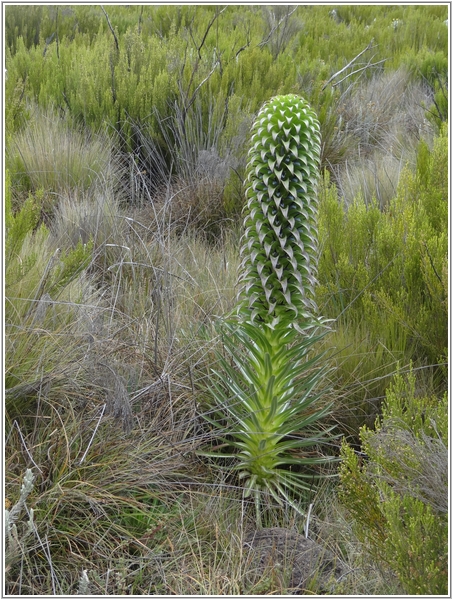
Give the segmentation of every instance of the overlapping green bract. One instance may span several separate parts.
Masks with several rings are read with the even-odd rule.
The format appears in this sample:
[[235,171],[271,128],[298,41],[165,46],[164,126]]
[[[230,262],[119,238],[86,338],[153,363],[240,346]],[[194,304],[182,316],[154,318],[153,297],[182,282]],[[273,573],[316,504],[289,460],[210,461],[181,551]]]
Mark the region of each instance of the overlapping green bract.
[[298,320],[310,320],[316,311],[313,294],[317,269],[317,203],[316,192],[319,168],[320,146],[320,132],[319,123],[316,116],[304,99],[291,94],[273,98],[263,106],[256,119],[252,129],[251,148],[249,152],[247,202],[244,212],[244,231],[239,279],[240,289],[240,313],[251,319],[275,325],[282,317]]

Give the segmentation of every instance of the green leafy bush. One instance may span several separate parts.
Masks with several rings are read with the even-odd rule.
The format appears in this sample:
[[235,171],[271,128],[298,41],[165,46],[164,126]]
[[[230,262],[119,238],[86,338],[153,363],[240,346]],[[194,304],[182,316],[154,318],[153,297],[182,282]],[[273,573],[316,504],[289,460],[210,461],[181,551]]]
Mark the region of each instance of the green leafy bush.
[[446,594],[448,590],[448,441],[448,407],[446,394],[441,398],[417,396],[414,371],[405,376],[397,375],[387,393],[381,416],[377,421],[375,431],[364,427],[360,432],[362,452],[357,452],[345,442],[342,447],[342,462],[340,470],[340,496],[354,521],[357,535],[368,551],[376,560],[386,563],[396,574],[405,593],[411,595],[435,595]]
[[448,234],[448,192],[447,188],[448,140],[443,130],[431,148],[423,141],[418,145],[416,168],[403,168],[397,191],[384,211],[374,200],[368,202],[360,195],[349,205],[340,197],[338,190],[326,174],[319,193],[319,232],[320,254],[318,276],[319,284],[315,290],[317,303],[326,317],[336,319],[335,331],[329,336],[329,344],[337,349],[335,378],[338,391],[335,417],[346,433],[356,435],[361,424],[372,425],[398,362],[406,365],[412,360],[416,365],[431,368],[433,388],[444,390],[446,386],[444,366],[447,362]]
[[[384,68],[395,69],[418,53],[424,44],[438,57],[447,60],[448,30],[443,22],[448,16],[446,7],[358,7],[339,7],[333,19],[330,7],[296,7],[294,11],[277,11],[275,7],[229,6],[224,9],[213,6],[109,6],[105,14],[100,6],[37,7],[6,6],[8,78],[5,92],[11,96],[16,89],[22,89],[25,100],[38,102],[42,109],[50,104],[96,131],[105,124],[121,132],[128,150],[136,150],[127,119],[149,123],[155,137],[159,138],[155,111],[164,119],[173,117],[175,108],[181,111],[183,124],[195,99],[201,100],[203,120],[207,123],[212,98],[216,99],[215,110],[229,110],[238,98],[252,111],[257,111],[268,96],[285,93],[303,93],[317,110],[324,128],[323,106],[325,98],[319,91],[334,73],[338,72],[374,40],[373,60],[380,65],[378,70],[371,68],[360,71],[359,77],[371,77]],[[444,80],[435,79],[425,70],[414,69],[416,79],[429,78],[436,94],[441,94]],[[330,145],[334,153],[342,152],[342,140]],[[439,96],[436,100],[443,115],[445,103]]]
[[326,316],[333,318],[338,316],[340,325],[346,318],[349,324],[365,323],[372,339],[382,342],[386,348],[395,348],[391,338],[396,331],[402,342],[396,342],[396,348],[407,348],[408,357],[435,364],[445,356],[447,345],[446,307],[447,289],[445,276],[447,256],[448,195],[447,186],[448,142],[445,130],[435,141],[432,151],[423,141],[419,145],[416,172],[406,168],[401,175],[397,193],[383,212],[374,201],[368,204],[359,196],[348,207],[339,199],[335,188],[326,176],[320,195],[320,245],[322,249],[319,265],[319,277],[320,285],[317,289],[317,301]]

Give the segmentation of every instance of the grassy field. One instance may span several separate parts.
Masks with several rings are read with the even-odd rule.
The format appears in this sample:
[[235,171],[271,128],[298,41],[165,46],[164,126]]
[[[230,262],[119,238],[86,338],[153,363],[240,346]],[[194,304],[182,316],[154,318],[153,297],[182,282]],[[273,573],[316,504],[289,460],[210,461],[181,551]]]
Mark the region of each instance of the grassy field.
[[[329,475],[295,500],[305,515],[312,504],[309,536],[344,562],[348,573],[330,592],[339,595],[447,594],[447,531],[446,480],[448,348],[448,6],[254,6],[16,6],[5,6],[6,73],[5,224],[5,593],[15,595],[270,595],[291,593],[287,576],[274,566],[260,572],[243,542],[256,525],[253,497],[245,497],[232,458],[216,459],[204,456],[229,429],[218,430],[207,420],[216,406],[209,389],[226,348],[215,324],[235,309],[246,187],[244,180],[251,125],[262,103],[274,95],[294,93],[305,97],[319,116],[321,130],[321,164],[318,191],[318,280],[314,293],[320,315],[331,320],[331,331],[312,349],[329,369],[320,403],[332,406],[322,425],[338,436],[314,449],[320,455],[333,454],[339,461],[316,473]],[[284,527],[302,533],[307,521],[293,506],[268,496],[262,501],[262,527]],[[304,593],[319,592],[315,578]]]

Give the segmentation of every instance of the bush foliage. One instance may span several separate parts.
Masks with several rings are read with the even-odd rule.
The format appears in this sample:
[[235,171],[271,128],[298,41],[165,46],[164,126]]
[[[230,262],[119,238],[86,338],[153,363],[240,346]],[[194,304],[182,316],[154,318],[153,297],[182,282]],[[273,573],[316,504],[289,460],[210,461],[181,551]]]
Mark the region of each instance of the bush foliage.
[[338,196],[336,188],[326,175],[320,201],[320,242],[323,248],[320,259],[319,274],[318,303],[329,318],[336,318],[339,328],[345,322],[366,323],[371,339],[399,348],[407,346],[411,348],[413,358],[433,364],[447,357],[447,318],[448,200],[448,136],[445,128],[436,139],[432,151],[422,139],[418,147],[416,169],[405,168],[401,174],[397,192],[383,211],[375,201],[367,202],[359,195],[349,207]]
[[356,524],[357,534],[377,560],[387,563],[397,575],[405,593],[412,595],[439,595],[448,593],[448,406],[446,393],[442,398],[419,396],[416,392],[416,379],[413,371],[406,376],[397,375],[387,393],[381,417],[376,422],[375,430],[361,429],[361,452],[357,453],[351,446],[344,444],[342,450],[343,463],[340,469],[340,495]]
[[[226,131],[230,122],[238,124],[242,112],[255,111],[272,95],[279,93],[301,93],[320,115],[325,100],[324,83],[337,71],[350,61],[373,41],[374,51],[370,63],[379,65],[376,69],[394,69],[409,62],[415,78],[427,80],[437,95],[446,79],[448,29],[442,21],[447,18],[447,7],[437,6],[411,7],[390,6],[369,11],[366,7],[342,7],[332,10],[328,7],[301,7],[285,12],[268,6],[179,6],[158,7],[151,6],[108,7],[107,13],[99,6],[34,6],[25,12],[20,6],[7,6],[5,18],[8,75],[7,92],[23,84],[26,97],[46,106],[52,104],[95,130],[106,124],[117,129],[129,118],[150,122],[157,137],[156,112],[165,118],[172,115],[176,104],[181,111],[182,125],[189,118],[195,99],[200,98],[205,118],[213,99],[219,111],[226,109]],[[440,118],[445,119],[445,103],[441,103]],[[424,61],[413,59],[423,49]],[[361,72],[367,76],[373,75],[375,68]],[[129,132],[126,136],[128,144],[133,145]],[[435,63],[435,71],[428,66]]]

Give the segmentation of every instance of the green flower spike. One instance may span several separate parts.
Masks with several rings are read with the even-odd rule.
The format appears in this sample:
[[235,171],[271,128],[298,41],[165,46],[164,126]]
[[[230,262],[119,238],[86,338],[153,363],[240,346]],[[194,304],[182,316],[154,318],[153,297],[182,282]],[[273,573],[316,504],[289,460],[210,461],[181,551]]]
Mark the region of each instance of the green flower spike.
[[[297,498],[310,493],[313,479],[319,476],[318,465],[331,460],[309,449],[331,441],[330,428],[320,429],[316,423],[328,414],[330,407],[323,403],[318,387],[325,380],[328,370],[320,355],[310,357],[309,353],[327,331],[323,320],[316,317],[316,307],[313,299],[317,262],[317,205],[316,194],[320,149],[319,125],[314,113],[303,99],[293,95],[276,97],[264,105],[253,126],[248,168],[247,204],[244,211],[244,231],[239,276],[240,291],[237,317],[218,323],[223,340],[224,355],[218,355],[219,370],[213,370],[210,391],[217,404],[205,417],[217,431],[217,449],[230,449],[220,455],[235,461],[232,466],[243,486],[245,497],[252,495],[255,499],[257,523],[261,523],[261,499],[263,491],[281,504],[282,498],[301,513]],[[212,452],[205,452],[210,456],[220,456]]]
[[239,312],[253,321],[275,324],[282,317],[306,321],[311,319],[316,310],[313,291],[316,283],[317,265],[317,199],[316,194],[320,155],[320,128],[316,115],[303,98],[291,94],[273,98],[262,107],[253,126],[247,173],[248,177],[247,204],[244,210],[244,233],[241,251],[241,261],[239,277],[240,295]]

